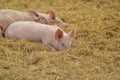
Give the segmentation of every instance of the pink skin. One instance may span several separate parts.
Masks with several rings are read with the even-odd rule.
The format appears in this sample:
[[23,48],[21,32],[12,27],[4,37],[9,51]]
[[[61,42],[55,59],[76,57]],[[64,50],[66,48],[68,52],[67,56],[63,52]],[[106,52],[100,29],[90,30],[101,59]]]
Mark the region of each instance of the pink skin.
[[25,12],[14,10],[6,9],[2,9],[4,10],[0,10],[0,29],[1,27],[4,32],[10,24],[16,21],[34,21],[40,23],[46,24],[50,24],[53,23],[57,25],[67,26],[69,25],[63,22],[63,21],[56,17],[55,12],[54,10],[50,11],[50,14],[49,15],[35,12],[36,11],[31,11]]
[[44,16],[45,20],[48,20],[45,22],[49,22],[45,24],[53,24],[60,25],[66,27],[69,25],[70,24],[68,24],[64,22],[60,19],[57,17],[56,16],[55,11],[53,10],[51,10],[49,14],[50,15],[39,13],[37,14]]
[[70,31],[69,33],[65,33],[63,30],[56,26],[48,25],[43,24],[30,21],[17,21],[19,22],[15,22],[10,25],[7,29],[5,33],[5,37],[8,38],[22,39],[30,41],[34,41],[41,42],[48,47],[53,50],[59,51],[64,50],[65,50],[69,49],[71,45],[71,41],[74,37],[76,32],[75,31],[75,30]]

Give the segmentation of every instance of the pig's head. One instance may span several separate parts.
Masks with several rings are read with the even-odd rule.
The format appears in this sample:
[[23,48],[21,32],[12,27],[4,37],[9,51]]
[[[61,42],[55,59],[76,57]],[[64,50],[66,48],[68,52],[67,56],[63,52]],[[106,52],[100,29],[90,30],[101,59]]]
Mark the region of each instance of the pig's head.
[[67,27],[69,25],[61,20],[62,19],[57,18],[54,10],[51,10],[49,14],[49,15],[44,14],[35,12],[36,11],[30,11],[28,12],[35,22],[46,24],[54,24],[63,26]]
[[60,19],[57,17],[56,16],[55,11],[53,10],[51,10],[49,14],[49,21],[48,19],[49,24],[53,24],[60,25],[66,27],[68,26],[68,24],[64,22]]
[[73,30],[68,33],[66,33],[59,29],[57,29],[56,33],[55,31],[55,36],[54,37],[56,41],[54,41],[53,46],[54,44],[53,48],[54,46],[55,50],[59,51],[64,50],[66,50],[70,48],[71,46],[71,41],[75,36],[76,32],[77,31]]
[[28,12],[34,21],[39,23],[48,24],[49,24],[49,23],[45,16],[41,15],[41,14],[34,11],[30,11]]

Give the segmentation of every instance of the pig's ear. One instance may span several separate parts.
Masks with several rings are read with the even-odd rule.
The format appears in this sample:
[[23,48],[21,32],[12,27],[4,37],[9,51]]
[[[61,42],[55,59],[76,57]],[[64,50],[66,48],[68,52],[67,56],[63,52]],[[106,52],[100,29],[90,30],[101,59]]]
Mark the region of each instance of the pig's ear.
[[55,39],[57,40],[61,38],[62,36],[63,38],[63,31],[59,29],[57,29],[57,31],[55,33]]
[[73,30],[68,33],[71,38],[75,38],[76,34],[76,30]]
[[28,12],[35,21],[39,20],[40,18],[38,13],[34,11],[30,11]]
[[55,20],[56,18],[55,10],[51,10],[49,14],[49,19],[51,20]]

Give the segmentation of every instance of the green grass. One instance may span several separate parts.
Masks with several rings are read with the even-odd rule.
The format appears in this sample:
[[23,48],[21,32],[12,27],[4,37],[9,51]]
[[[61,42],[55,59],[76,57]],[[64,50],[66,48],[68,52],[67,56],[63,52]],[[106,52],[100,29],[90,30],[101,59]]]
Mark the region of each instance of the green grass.
[[57,16],[66,22],[70,24],[69,27],[65,28],[61,26],[60,27],[66,32],[71,31],[69,30],[76,29],[77,31],[76,38],[73,40],[71,49],[67,51],[62,51],[58,52],[49,50],[49,49],[42,44],[40,43],[24,41],[25,40],[17,40],[7,39],[0,37],[0,80],[120,80],[120,0],[0,0],[0,9],[4,9],[8,8],[11,9],[15,9],[24,11],[33,10],[44,13],[49,13],[50,9],[55,9],[56,11]]

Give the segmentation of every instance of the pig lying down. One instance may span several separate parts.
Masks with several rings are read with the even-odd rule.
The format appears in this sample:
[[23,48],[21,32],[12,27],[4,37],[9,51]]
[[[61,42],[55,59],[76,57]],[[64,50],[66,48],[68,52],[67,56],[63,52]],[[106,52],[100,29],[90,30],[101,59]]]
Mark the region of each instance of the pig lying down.
[[49,15],[40,13],[33,11],[24,12],[20,11],[7,9],[2,9],[4,10],[0,10],[0,26],[3,31],[4,32],[10,24],[16,21],[34,21],[40,23],[46,24],[50,24],[55,23],[53,24],[64,26],[68,26],[68,25],[58,18],[56,17],[55,12],[54,10],[50,11]]
[[15,22],[10,25],[7,29],[5,33],[5,37],[8,38],[23,39],[23,40],[34,41],[41,42],[48,47],[53,50],[62,51],[60,50],[65,50],[69,49],[71,45],[71,41],[74,37],[76,33],[75,30],[70,31],[69,33],[65,33],[63,30],[56,26],[48,25],[43,24],[30,21],[17,21],[19,22]]

